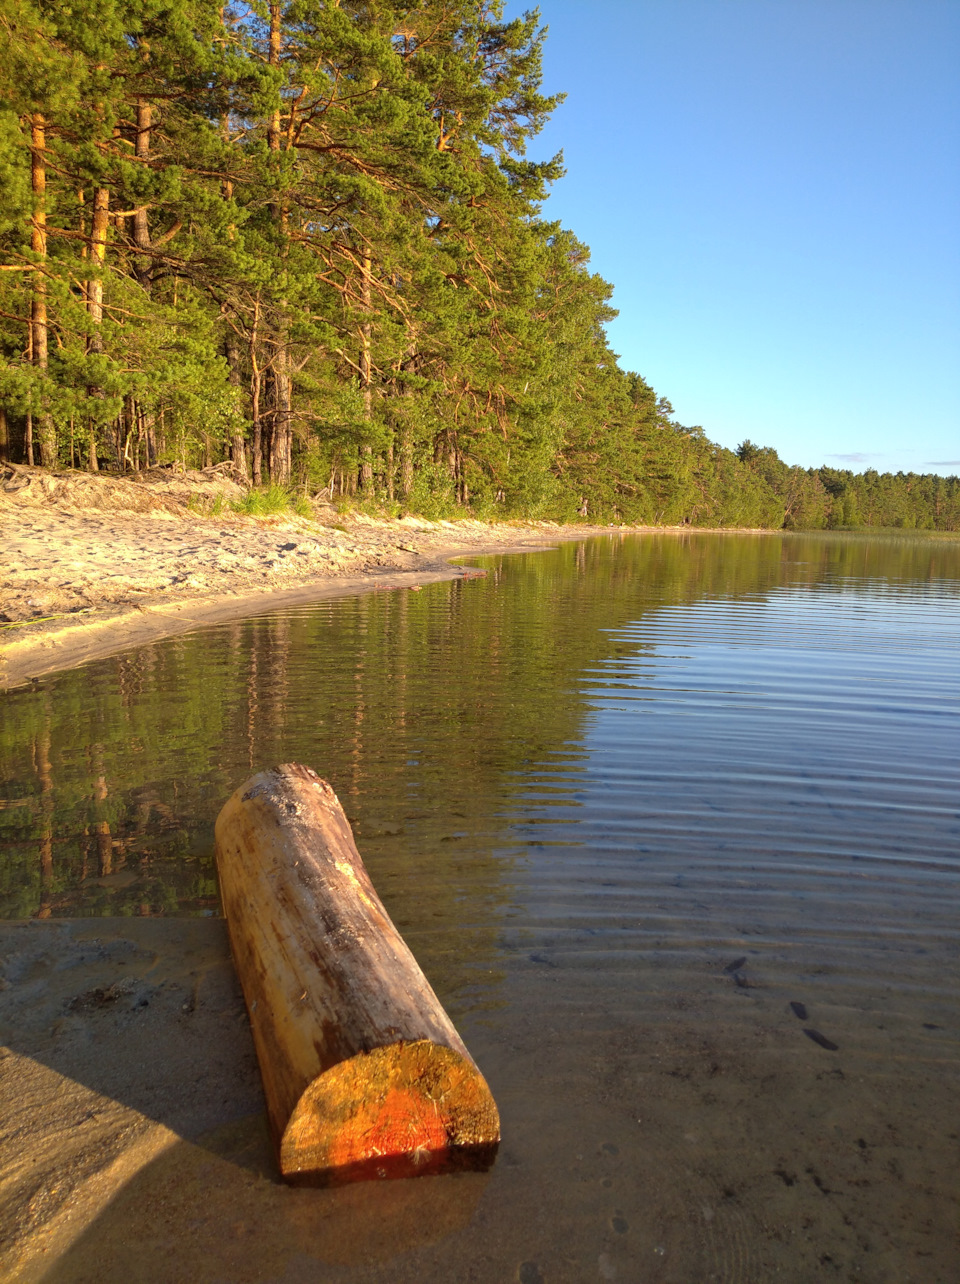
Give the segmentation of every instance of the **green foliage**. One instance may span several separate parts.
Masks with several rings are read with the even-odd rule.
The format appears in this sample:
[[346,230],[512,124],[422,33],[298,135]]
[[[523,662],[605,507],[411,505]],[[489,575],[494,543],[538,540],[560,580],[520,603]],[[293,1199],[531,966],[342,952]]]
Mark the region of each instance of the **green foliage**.
[[241,500],[235,501],[230,505],[235,512],[250,516],[261,517],[293,510],[308,517],[312,514],[308,501],[304,501],[303,497],[294,496],[288,487],[277,483],[272,483],[265,487],[252,489],[245,494]]
[[0,0],[0,404],[7,415],[14,458],[122,470],[171,461],[198,466],[229,458],[253,480],[379,509],[647,523],[832,528],[887,524],[958,528],[957,479],[884,478],[788,468],[773,451],[746,440],[732,453],[675,420],[672,408],[639,374],[622,371],[606,339],[611,286],[590,270],[589,249],[540,210],[562,158],[531,163],[525,150],[560,99],[541,93],[542,32],[535,13],[505,21],[501,0],[389,0],[376,4],[298,0],[231,9],[201,0],[104,0],[95,13],[47,0]]

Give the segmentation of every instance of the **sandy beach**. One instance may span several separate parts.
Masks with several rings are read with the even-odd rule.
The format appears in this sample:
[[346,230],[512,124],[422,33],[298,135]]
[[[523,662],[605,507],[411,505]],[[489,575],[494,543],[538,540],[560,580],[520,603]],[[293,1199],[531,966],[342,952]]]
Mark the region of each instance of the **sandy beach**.
[[491,524],[477,521],[429,521],[411,516],[392,521],[339,512],[319,503],[312,519],[285,513],[264,517],[241,516],[229,508],[244,492],[223,473],[178,475],[158,470],[134,480],[1,465],[0,470],[0,539],[6,555],[0,591],[0,687],[16,686],[35,677],[209,623],[218,623],[333,595],[415,586],[471,572],[450,565],[448,559],[459,555],[522,551],[611,532],[611,528],[541,522]]

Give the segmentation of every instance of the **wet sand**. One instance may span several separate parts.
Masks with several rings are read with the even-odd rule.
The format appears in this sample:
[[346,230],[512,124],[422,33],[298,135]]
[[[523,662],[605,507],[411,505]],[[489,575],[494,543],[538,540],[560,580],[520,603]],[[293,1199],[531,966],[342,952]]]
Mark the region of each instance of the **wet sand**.
[[[0,924],[0,1016],[3,1047],[0,1053],[0,1278],[22,1281],[62,1278],[91,1280],[261,1278],[265,1250],[278,1256],[323,1244],[323,1256],[346,1264],[430,1241],[467,1221],[486,1180],[481,1176],[456,1182],[391,1183],[371,1211],[362,1192],[296,1192],[278,1182],[267,1135],[257,1064],[222,920],[102,919]],[[145,1261],[137,1250],[161,1228],[165,1246]],[[266,1230],[251,1272],[245,1235]],[[110,1206],[122,1191],[134,1199],[138,1212]],[[91,1244],[76,1243],[92,1230]],[[215,1232],[198,1237],[199,1225]]]

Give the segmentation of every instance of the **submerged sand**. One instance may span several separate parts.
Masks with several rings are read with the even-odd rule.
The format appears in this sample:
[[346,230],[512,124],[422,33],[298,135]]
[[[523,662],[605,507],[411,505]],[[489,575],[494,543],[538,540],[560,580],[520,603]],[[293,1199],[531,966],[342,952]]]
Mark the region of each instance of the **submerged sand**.
[[[830,971],[843,962],[826,952],[813,970],[803,948],[734,940],[747,986],[734,984],[729,953],[707,950],[648,970],[625,1009],[606,976],[560,951],[513,955],[505,982],[507,1004],[491,1022],[477,1009],[457,1022],[497,1098],[505,1139],[492,1172],[362,1184],[333,1191],[282,1186],[268,1146],[257,1064],[221,920],[102,919],[0,924],[0,1278],[30,1284],[232,1284],[340,1282],[580,1284],[584,1281],[743,1284],[837,1278],[872,1284],[951,1284],[956,1268],[955,1041],[934,1000],[891,1013],[871,970],[843,1007],[831,1004]],[[825,1050],[806,1037],[788,1002],[800,995],[838,1047]],[[892,1046],[912,1049],[909,1059],[890,1055]]]

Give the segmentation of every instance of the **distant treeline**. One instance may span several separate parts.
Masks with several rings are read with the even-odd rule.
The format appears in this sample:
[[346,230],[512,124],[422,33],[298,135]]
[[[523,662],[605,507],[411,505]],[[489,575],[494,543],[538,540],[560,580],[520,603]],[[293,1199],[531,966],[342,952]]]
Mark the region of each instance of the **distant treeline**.
[[559,101],[541,94],[542,32],[536,13],[505,23],[501,3],[284,0],[223,6],[210,0],[104,0],[93,9],[52,0],[0,0],[0,459],[56,466],[134,470],[166,461],[206,467],[227,460],[257,485],[270,481],[416,511],[702,525],[960,527],[958,479],[800,470],[748,442],[732,453],[675,420],[671,406],[637,374],[622,371],[605,338],[611,287],[589,269],[589,252],[571,233],[541,216],[541,204],[562,163],[525,160],[525,147]]

